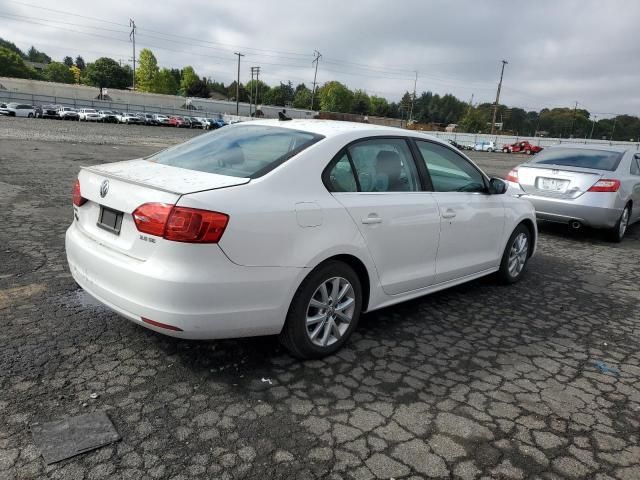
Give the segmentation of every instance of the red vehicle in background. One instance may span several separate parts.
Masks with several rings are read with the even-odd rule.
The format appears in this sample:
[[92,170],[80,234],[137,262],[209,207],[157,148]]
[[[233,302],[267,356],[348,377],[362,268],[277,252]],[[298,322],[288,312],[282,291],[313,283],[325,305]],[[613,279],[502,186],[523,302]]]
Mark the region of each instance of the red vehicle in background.
[[503,153],[524,153],[528,155],[532,155],[537,153],[543,150],[543,148],[539,146],[534,145],[527,141],[520,141],[510,145],[506,144],[503,145],[502,150]]
[[167,125],[180,128],[181,127],[185,127],[189,128],[190,124],[185,121],[182,117],[178,116],[171,116],[168,121]]

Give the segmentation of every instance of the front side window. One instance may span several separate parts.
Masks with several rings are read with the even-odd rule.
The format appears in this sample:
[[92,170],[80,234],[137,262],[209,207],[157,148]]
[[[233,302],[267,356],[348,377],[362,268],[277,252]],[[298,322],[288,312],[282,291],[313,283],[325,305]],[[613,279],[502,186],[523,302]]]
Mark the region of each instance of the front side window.
[[246,178],[258,178],[285,161],[323,138],[316,134],[287,128],[247,124],[216,130],[175,146],[151,156],[146,159],[161,164],[210,173]]
[[485,192],[486,188],[483,175],[467,160],[450,149],[441,145],[429,142],[417,140],[416,143],[427,168],[435,192]]
[[418,176],[411,152],[406,141],[402,139],[393,139],[381,138],[362,141],[351,145],[348,149],[349,154],[357,175],[358,183],[362,192],[397,192],[420,191],[420,186]]

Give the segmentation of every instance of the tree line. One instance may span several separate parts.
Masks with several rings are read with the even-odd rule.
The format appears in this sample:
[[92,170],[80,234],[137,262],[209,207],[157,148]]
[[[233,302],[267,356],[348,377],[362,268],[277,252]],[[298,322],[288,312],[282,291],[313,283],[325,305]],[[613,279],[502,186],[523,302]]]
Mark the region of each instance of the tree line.
[[[235,101],[237,90],[239,101],[267,105],[308,109],[312,106],[323,111],[398,118],[439,127],[457,123],[456,132],[489,133],[494,105],[490,103],[471,105],[450,94],[441,95],[428,91],[414,97],[406,91],[399,102],[391,102],[382,96],[372,95],[361,89],[352,90],[342,83],[334,80],[326,82],[314,92],[302,82],[295,86],[289,81],[270,86],[261,80],[251,80],[236,87],[236,81],[226,84],[198,74],[192,65],[180,69],[161,67],[152,51],[145,48],[140,51],[135,74],[135,86],[138,91],[171,95],[207,98],[216,95]],[[614,118],[598,119],[585,109],[557,108],[528,111],[521,108],[497,105],[496,122],[500,124],[502,132],[516,135],[631,140],[640,141],[640,117],[620,114]],[[46,53],[39,51],[33,46],[25,53],[14,44],[0,38],[0,76],[37,79],[62,83],[91,85],[100,88],[126,89],[132,86],[133,72],[128,63],[123,65],[111,58],[103,57],[86,64],[81,56],[65,56],[61,62],[53,61]],[[25,62],[33,62],[46,64],[40,73]]]

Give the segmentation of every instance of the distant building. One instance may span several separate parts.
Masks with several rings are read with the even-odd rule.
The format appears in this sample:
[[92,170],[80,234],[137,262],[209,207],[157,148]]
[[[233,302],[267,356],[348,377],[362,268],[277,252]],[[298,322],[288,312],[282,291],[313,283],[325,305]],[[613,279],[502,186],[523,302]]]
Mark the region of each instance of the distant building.
[[453,123],[448,125],[445,128],[445,132],[450,133],[456,132],[455,131],[458,125]]
[[47,65],[47,63],[25,61],[25,64],[34,69],[37,71],[43,71],[44,69]]

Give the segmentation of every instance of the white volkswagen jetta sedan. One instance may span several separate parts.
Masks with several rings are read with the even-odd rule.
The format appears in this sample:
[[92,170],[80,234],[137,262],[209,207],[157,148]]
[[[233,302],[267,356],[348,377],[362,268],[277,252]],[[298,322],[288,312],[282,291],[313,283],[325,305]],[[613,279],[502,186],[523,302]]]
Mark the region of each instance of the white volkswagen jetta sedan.
[[534,209],[528,201],[503,194],[507,185],[499,179],[489,179],[473,162],[445,143],[424,134],[362,124],[325,121],[264,121],[241,123],[200,136],[146,158],[82,168],[73,191],[74,219],[66,234],[66,251],[72,275],[80,286],[109,308],[138,324],[172,336],[190,339],[210,339],[276,334],[294,355],[304,358],[325,356],[341,348],[355,328],[361,312],[375,310],[493,273],[508,284],[519,280],[535,248],[537,232]]

